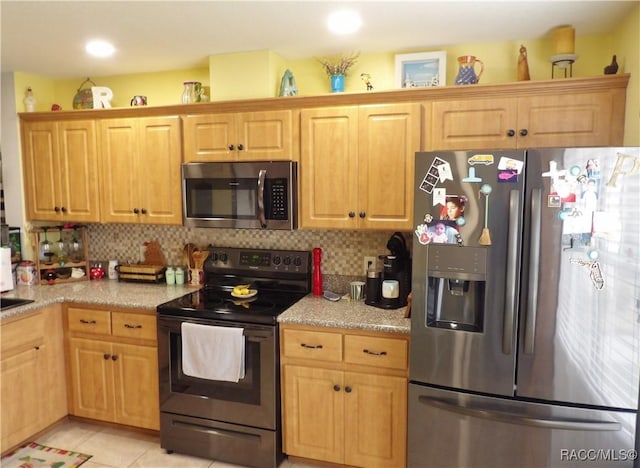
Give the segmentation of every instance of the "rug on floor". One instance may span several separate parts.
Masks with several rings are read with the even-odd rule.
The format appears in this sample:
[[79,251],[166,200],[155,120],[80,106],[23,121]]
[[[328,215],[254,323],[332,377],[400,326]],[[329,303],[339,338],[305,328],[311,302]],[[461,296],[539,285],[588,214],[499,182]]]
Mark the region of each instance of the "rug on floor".
[[4,468],[77,468],[92,457],[91,455],[45,446],[34,442],[30,442],[1,458],[0,465]]

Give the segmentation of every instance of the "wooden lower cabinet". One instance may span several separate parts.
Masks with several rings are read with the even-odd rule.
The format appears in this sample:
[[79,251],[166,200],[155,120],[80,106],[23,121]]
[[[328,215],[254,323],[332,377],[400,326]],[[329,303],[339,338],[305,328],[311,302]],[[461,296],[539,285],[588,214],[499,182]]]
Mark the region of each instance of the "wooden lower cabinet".
[[155,315],[120,310],[116,311],[74,306],[67,306],[67,317],[69,332],[68,346],[69,356],[71,399],[71,414],[78,416],[155,430],[159,430],[158,374]]
[[0,449],[3,453],[67,415],[67,401],[63,339],[62,315],[58,304],[2,322],[0,329],[1,341],[0,380],[0,406],[1,434]]
[[283,442],[284,450],[288,455],[359,467],[406,467],[407,407],[407,360],[408,338],[403,336],[391,337],[387,334],[360,334],[351,330],[333,332],[292,329],[285,327],[282,331],[282,378]]

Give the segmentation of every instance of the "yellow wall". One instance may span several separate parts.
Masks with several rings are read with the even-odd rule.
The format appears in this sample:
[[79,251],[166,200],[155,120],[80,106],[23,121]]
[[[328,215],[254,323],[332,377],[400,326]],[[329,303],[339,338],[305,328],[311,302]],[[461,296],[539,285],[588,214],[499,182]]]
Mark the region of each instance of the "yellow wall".
[[[277,96],[284,71],[290,68],[295,78],[300,96],[330,93],[329,78],[316,58],[288,61],[268,50],[234,54],[222,54],[209,57],[209,68],[91,78],[97,85],[110,87],[114,93],[112,107],[128,107],[132,96],[138,94],[146,95],[150,106],[178,104],[183,90],[182,81],[193,80],[202,82],[212,100],[223,100]],[[625,145],[640,145],[640,4],[610,35],[576,36],[575,52],[579,56],[573,67],[573,76],[578,77],[603,75],[603,67],[610,63],[613,54],[617,54],[620,67],[619,73],[631,73],[631,78],[627,92],[627,116],[625,130]],[[484,62],[484,71],[480,83],[499,83],[515,81],[520,43],[527,47],[531,80],[551,79],[551,64],[548,59],[554,53],[549,33],[546,38],[535,40],[515,40],[511,42],[455,45],[443,48],[447,52],[446,85],[453,85],[458,69],[456,57],[463,55],[474,55]],[[16,73],[15,86],[19,112],[25,110],[22,101],[27,86],[32,86],[37,100],[37,111],[48,111],[54,102],[66,109],[72,109],[73,98],[84,78],[65,80],[53,80],[23,73]],[[421,48],[394,52],[363,54],[347,76],[344,92],[362,92],[367,89],[360,77],[361,72],[370,74],[375,91],[395,89],[395,54],[427,52]]]

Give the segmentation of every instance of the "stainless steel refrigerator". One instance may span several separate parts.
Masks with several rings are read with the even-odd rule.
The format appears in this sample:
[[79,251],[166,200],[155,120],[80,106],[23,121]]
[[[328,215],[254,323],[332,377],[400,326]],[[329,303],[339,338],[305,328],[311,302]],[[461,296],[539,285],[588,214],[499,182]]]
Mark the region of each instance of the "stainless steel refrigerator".
[[408,467],[535,467],[634,466],[638,445],[638,407],[640,372],[640,148],[567,148],[518,151],[417,152],[413,250],[408,452]]

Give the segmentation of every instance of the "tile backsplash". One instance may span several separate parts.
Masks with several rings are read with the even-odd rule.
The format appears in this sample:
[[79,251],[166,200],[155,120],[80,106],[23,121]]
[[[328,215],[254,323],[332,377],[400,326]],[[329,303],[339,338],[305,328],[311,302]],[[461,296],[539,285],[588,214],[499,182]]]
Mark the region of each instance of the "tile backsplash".
[[[145,242],[152,241],[158,242],[168,265],[181,265],[184,244],[191,242],[201,249],[205,249],[209,245],[229,247],[300,250],[311,250],[316,247],[323,248],[322,267],[323,274],[350,277],[363,277],[362,264],[364,256],[375,256],[389,253],[385,245],[393,232],[330,231],[297,230],[293,231],[272,231],[190,228],[179,226],[136,225],[120,224],[93,224],[88,226],[89,242],[89,256],[91,260],[103,260],[116,259],[121,263],[135,263],[139,261],[141,247]],[[403,233],[410,249],[412,241],[411,233]]]

